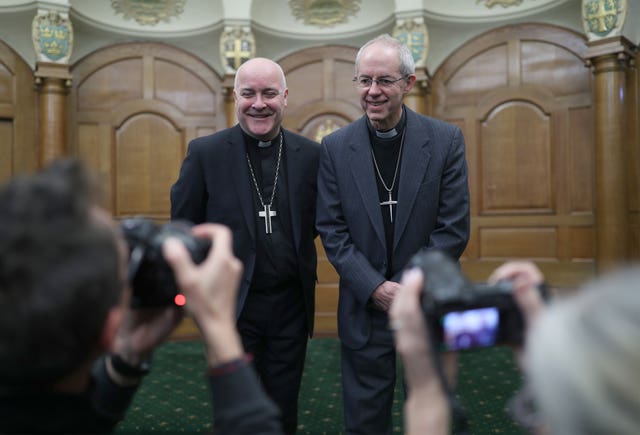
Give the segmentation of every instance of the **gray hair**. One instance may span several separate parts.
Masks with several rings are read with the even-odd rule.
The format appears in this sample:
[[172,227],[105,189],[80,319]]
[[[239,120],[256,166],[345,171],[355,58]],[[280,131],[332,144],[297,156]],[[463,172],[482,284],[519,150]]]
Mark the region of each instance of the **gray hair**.
[[640,429],[640,304],[640,267],[612,273],[584,287],[575,295],[559,302],[543,313],[530,332],[527,345],[526,362],[532,390],[542,414],[552,433],[563,434],[611,433],[622,434],[638,433]]
[[370,40],[363,45],[359,50],[356,56],[355,63],[355,76],[358,76],[358,66],[361,55],[366,48],[374,44],[378,44],[379,43],[397,49],[400,63],[400,74],[404,77],[415,73],[415,62],[411,53],[408,47],[398,39],[393,37],[388,34],[382,34],[373,39]]

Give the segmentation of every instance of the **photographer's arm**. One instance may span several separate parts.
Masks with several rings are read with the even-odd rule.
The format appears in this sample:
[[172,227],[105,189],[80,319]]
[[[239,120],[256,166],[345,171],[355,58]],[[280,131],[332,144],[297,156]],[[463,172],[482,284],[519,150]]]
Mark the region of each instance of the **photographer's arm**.
[[450,409],[448,400],[436,368],[433,352],[420,302],[420,295],[424,283],[422,273],[419,269],[411,269],[404,274],[401,285],[394,300],[389,313],[391,326],[394,331],[396,349],[403,361],[405,378],[408,386],[408,397],[405,403],[405,430],[407,434],[450,434]]
[[[529,330],[544,308],[544,300],[540,288],[544,283],[544,277],[541,271],[533,262],[525,261],[511,261],[505,263],[497,268],[490,276],[488,282],[493,283],[504,280],[513,282],[513,296],[518,306],[522,312],[525,322],[525,329]],[[522,349],[519,347],[513,350],[520,369],[525,370],[522,354]]]
[[212,224],[203,224],[193,228],[193,235],[213,239],[212,247],[205,261],[198,265],[194,265],[184,245],[175,239],[168,239],[163,247],[165,257],[174,270],[178,284],[186,298],[186,309],[193,316],[205,342],[214,410],[214,432],[219,434],[234,433],[281,433],[277,409],[261,388],[256,375],[246,358],[236,326],[235,310],[238,287],[242,272],[242,263],[232,254],[232,236],[230,230],[224,226]]

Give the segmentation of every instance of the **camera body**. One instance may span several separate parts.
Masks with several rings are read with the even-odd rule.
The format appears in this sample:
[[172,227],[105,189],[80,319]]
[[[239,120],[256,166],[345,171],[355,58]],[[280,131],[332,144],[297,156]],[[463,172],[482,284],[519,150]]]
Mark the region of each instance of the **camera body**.
[[136,308],[166,306],[174,303],[175,296],[179,293],[172,269],[164,258],[162,251],[162,244],[168,237],[174,237],[182,241],[195,263],[201,263],[207,257],[211,244],[210,240],[193,236],[191,229],[193,225],[187,221],[174,221],[159,225],[149,219],[141,217],[135,217],[122,220],[120,225],[129,249],[128,280],[132,287],[132,293],[131,306]]
[[522,344],[524,333],[524,323],[522,315],[512,296],[513,284],[505,280],[495,284],[473,283],[464,276],[457,263],[443,252],[435,250],[423,250],[412,258],[409,267],[419,267],[424,275],[425,283],[421,300],[425,318],[434,338],[437,349],[445,351],[455,351],[506,344],[517,345]]

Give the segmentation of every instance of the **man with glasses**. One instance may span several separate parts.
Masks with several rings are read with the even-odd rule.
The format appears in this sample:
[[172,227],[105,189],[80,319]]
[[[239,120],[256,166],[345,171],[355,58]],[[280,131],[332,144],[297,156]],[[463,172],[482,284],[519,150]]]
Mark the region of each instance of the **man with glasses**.
[[403,98],[413,87],[416,80],[414,62],[410,51],[404,44],[388,35],[382,35],[366,43],[357,54],[354,82],[366,115],[322,140],[318,179],[317,227],[328,257],[340,276],[338,316],[338,330],[341,341],[341,359],[346,433],[392,433],[391,412],[395,382],[396,358],[392,334],[388,326],[388,310],[399,287],[401,272],[413,255],[421,249],[440,249],[457,259],[463,253],[469,237],[469,197],[464,139],[459,127],[415,113],[403,104]]
[[171,189],[171,219],[186,219],[195,223],[212,222],[225,224],[233,230],[234,252],[245,265],[237,302],[238,328],[246,351],[253,355],[255,367],[267,392],[280,408],[284,432],[294,434],[297,424],[297,403],[308,338],[313,332],[316,266],[315,231],[316,184],[319,150],[318,144],[281,127],[288,91],[284,74],[280,66],[269,59],[254,58],[241,65],[236,74],[233,92],[238,125],[191,141],[177,181]]

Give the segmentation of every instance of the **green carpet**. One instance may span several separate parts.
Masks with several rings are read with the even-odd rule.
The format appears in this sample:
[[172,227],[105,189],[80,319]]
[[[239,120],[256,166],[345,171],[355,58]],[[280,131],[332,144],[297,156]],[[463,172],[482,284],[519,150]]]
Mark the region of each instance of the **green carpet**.
[[[200,342],[175,342],[163,345],[156,351],[152,373],[145,379],[124,421],[118,427],[115,433],[206,433],[212,430],[211,404],[209,390],[204,378],[205,362],[203,348]],[[470,428],[472,434],[525,434],[509,418],[504,410],[506,402],[520,386],[522,379],[509,350],[503,347],[461,353],[459,367],[458,395],[470,415]],[[316,338],[309,342],[307,357],[299,401],[299,434],[339,434],[343,432],[343,419],[339,351],[339,340],[331,338]],[[393,409],[394,433],[403,433],[402,408],[403,392],[400,381],[396,388]]]

